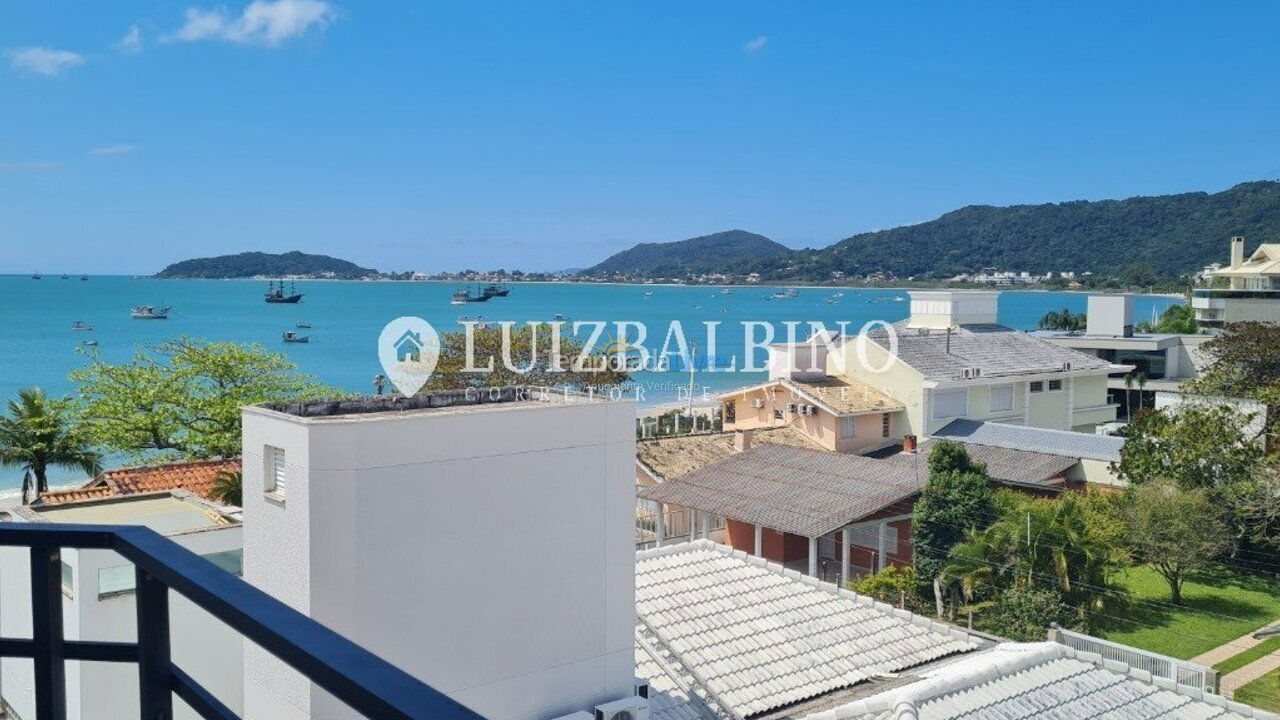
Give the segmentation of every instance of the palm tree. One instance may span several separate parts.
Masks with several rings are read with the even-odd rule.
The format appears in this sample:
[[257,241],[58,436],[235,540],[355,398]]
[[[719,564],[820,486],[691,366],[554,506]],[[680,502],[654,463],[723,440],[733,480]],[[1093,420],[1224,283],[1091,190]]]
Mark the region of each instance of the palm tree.
[[1127,421],[1132,422],[1133,413],[1132,406],[1132,390],[1135,380],[1133,373],[1125,374],[1124,381],[1126,392],[1125,398],[1126,400],[1126,413]]
[[1143,395],[1148,379],[1145,372],[1140,371],[1136,373],[1135,382],[1138,388],[1138,399],[1139,409],[1141,409],[1143,399]]
[[[33,501],[48,490],[47,471],[49,467],[79,468],[91,477],[101,471],[100,456],[86,441],[76,428],[66,401],[50,400],[38,387],[21,390],[17,399],[8,402],[8,415],[0,415],[0,465],[20,466],[24,471],[23,490],[23,504]],[[33,482],[35,487],[35,498],[29,497]]]
[[242,471],[223,471],[218,474],[211,488],[210,493],[214,498],[228,505],[242,506]]
[[1060,311],[1048,311],[1039,322],[1040,329],[1051,330],[1074,331],[1085,330],[1087,319],[1083,313],[1074,313],[1068,308],[1064,308]]

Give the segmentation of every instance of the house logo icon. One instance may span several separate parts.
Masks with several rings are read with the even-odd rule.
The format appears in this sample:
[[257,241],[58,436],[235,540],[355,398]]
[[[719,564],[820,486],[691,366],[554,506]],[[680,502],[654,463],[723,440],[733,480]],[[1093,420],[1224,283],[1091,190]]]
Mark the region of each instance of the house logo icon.
[[415,362],[421,362],[421,357],[422,341],[421,334],[407,329],[394,344],[397,361],[402,363],[410,361]]
[[384,327],[378,338],[378,357],[387,377],[401,394],[407,397],[416,393],[429,379],[437,364],[440,348],[439,336],[433,326],[422,318],[406,316],[394,319]]

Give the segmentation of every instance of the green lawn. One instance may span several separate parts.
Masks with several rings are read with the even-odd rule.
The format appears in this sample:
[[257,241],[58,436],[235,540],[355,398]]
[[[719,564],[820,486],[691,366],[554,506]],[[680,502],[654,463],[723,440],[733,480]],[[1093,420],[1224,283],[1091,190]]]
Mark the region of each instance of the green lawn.
[[1280,637],[1272,637],[1247,650],[1239,653],[1215,665],[1214,669],[1223,675],[1238,669],[1280,648]]
[[1156,572],[1147,568],[1131,568],[1116,579],[1130,591],[1134,602],[1124,611],[1107,611],[1116,617],[1104,619],[1107,624],[1099,633],[1107,639],[1183,659],[1188,659],[1257,629],[1280,617],[1280,581],[1260,576],[1236,572],[1218,567],[1185,582],[1183,588],[1184,607],[1170,607],[1168,586]]
[[1278,668],[1237,689],[1234,695],[1234,700],[1259,708],[1275,712],[1280,712],[1280,668]]

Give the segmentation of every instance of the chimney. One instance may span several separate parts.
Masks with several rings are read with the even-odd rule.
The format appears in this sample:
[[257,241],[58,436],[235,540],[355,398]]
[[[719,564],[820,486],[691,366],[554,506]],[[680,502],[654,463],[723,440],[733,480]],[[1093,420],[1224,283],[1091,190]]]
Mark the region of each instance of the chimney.
[[1233,236],[1231,242],[1230,267],[1234,269],[1243,265],[1244,261],[1244,238],[1241,236]]
[[917,452],[917,436],[915,435],[909,434],[904,436],[903,441],[903,447],[902,452],[905,454],[913,454]]
[[734,432],[734,448],[736,452],[741,453],[750,450],[752,445],[753,434],[753,430],[739,430]]

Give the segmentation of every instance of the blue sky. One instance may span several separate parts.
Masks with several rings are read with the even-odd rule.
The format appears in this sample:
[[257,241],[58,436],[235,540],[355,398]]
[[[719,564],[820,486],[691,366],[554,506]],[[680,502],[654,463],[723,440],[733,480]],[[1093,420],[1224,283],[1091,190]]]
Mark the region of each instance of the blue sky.
[[967,203],[1004,204],[1224,189],[1240,181],[1280,176],[1280,43],[1275,42],[1280,6],[1273,3],[681,2],[386,2],[335,0],[36,2],[0,3],[0,272],[148,273],[182,258],[256,249],[322,251],[381,269],[558,268],[589,265],[639,241],[667,241],[739,226],[793,246],[823,246],[859,231],[922,221]]

